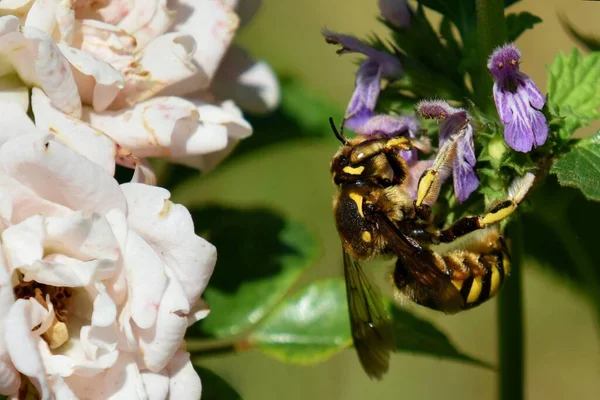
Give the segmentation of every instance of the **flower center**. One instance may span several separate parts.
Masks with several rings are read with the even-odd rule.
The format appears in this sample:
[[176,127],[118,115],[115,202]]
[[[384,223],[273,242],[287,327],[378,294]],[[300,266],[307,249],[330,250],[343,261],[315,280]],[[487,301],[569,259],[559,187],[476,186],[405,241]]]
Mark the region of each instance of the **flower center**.
[[[70,288],[64,287],[57,287],[39,283],[35,281],[24,282],[22,273],[19,276],[19,284],[13,289],[16,298],[27,299],[33,298],[45,308],[49,309],[47,301],[48,299],[54,308],[54,314],[51,326],[41,335],[48,344],[50,349],[55,349],[59,347],[68,340],[67,320],[68,316],[68,305],[72,294]],[[38,329],[39,325],[33,328],[33,330]]]

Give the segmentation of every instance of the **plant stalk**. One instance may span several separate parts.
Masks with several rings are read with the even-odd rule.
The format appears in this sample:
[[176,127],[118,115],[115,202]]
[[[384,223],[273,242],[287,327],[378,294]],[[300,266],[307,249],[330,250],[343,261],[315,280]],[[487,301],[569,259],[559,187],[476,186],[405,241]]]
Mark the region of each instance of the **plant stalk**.
[[492,95],[492,79],[487,68],[487,61],[493,50],[497,47],[503,45],[506,41],[506,30],[504,12],[504,0],[476,0],[478,40],[479,48],[479,66],[475,75],[472,77],[476,102],[479,107],[488,115],[493,115],[495,111],[495,106]]
[[518,217],[507,227],[511,243],[511,271],[504,288],[499,295],[498,304],[499,379],[498,400],[524,400],[524,329],[522,283],[522,271],[524,258],[523,233],[522,224]]

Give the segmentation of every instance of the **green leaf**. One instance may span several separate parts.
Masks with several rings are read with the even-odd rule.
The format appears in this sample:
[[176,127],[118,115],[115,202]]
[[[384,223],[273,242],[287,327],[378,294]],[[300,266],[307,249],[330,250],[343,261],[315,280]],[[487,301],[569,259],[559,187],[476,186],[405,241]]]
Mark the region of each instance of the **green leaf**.
[[551,169],[551,173],[556,174],[561,185],[578,188],[589,200],[600,201],[600,132],[593,136],[583,139],[568,152],[558,159]]
[[200,333],[205,336],[223,338],[243,333],[259,321],[286,293],[303,272],[315,262],[318,252],[316,241],[301,224],[290,221],[270,210],[258,208],[250,209],[238,209],[221,206],[206,206],[202,208],[190,210],[196,224],[196,231],[216,246],[218,250],[217,264],[204,296],[212,311],[210,317],[195,325],[189,330],[191,335]]
[[541,18],[532,14],[528,12],[521,12],[519,13],[511,13],[506,16],[506,23],[507,37],[509,42],[513,42],[522,35],[525,31],[533,28],[533,26],[543,21]]
[[[304,364],[310,364],[324,361],[352,344],[344,283],[342,279],[330,279],[313,283],[287,298],[252,332],[248,339],[250,345],[256,346],[267,354],[285,362]],[[396,338],[397,350],[405,352],[412,352],[474,363],[481,366],[489,366],[489,364],[468,356],[456,349],[447,336],[430,323],[403,310],[393,309],[391,315]]]
[[488,363],[474,358],[459,351],[446,335],[429,322],[399,308],[392,307],[392,317],[396,341],[397,350],[406,352],[410,352],[468,362],[489,368],[494,368]]
[[594,34],[585,33],[579,30],[570,22],[563,16],[559,14],[559,19],[565,30],[578,42],[590,51],[600,51],[600,36],[592,35]]
[[194,367],[201,379],[202,385],[202,400],[241,400],[242,398],[240,394],[227,382],[222,378],[210,370],[200,366],[196,365]]
[[593,53],[583,56],[575,49],[569,54],[559,54],[549,67],[548,88],[548,105],[553,112],[564,117],[561,135],[563,137],[572,135],[577,128],[587,124],[589,120],[600,117],[600,52]]
[[332,279],[313,283],[285,299],[257,327],[249,336],[249,344],[256,346],[267,354],[281,361],[302,364],[308,364],[320,362],[325,360],[352,344],[344,282],[340,279]]

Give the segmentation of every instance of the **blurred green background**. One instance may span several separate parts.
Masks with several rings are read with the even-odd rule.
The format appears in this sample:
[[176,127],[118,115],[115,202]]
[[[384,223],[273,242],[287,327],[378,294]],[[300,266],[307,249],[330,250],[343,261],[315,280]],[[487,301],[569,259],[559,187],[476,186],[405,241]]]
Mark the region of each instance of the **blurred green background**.
[[[222,376],[247,399],[363,399],[373,397],[384,399],[495,399],[497,377],[494,372],[473,366],[434,358],[401,353],[393,355],[390,372],[382,382],[371,381],[363,373],[353,351],[345,351],[325,363],[314,366],[285,365],[253,350],[241,354],[203,359],[202,364]],[[320,140],[285,141],[287,132],[280,132],[282,143],[262,148],[226,163],[189,190],[202,191],[203,202],[217,201],[237,206],[272,207],[305,224],[317,236],[322,248],[318,262],[301,280],[296,287],[316,278],[341,275],[341,263],[339,243],[331,215],[331,202],[334,191],[328,172],[329,161],[337,146],[333,137]],[[337,57],[332,46],[326,45],[320,34],[322,27],[363,37],[372,32],[385,35],[384,27],[377,23],[377,0],[315,0],[293,1],[266,1],[256,17],[239,35],[237,40],[257,58],[265,59],[278,71],[298,77],[301,83],[343,111],[353,90],[355,66],[352,56]],[[526,362],[527,399],[600,399],[600,349],[592,305],[577,291],[533,265],[528,265],[525,274]],[[576,45],[561,28],[557,15],[562,14],[582,30],[599,32],[600,3],[575,0],[523,0],[510,11],[529,11],[545,20],[533,30],[525,33],[517,44],[523,53],[522,70],[531,76],[544,91],[546,87],[546,66],[558,51],[567,52]],[[492,300],[477,309],[451,317],[414,307],[410,310],[428,319],[444,330],[461,350],[487,361],[496,363],[496,301]],[[186,197],[186,188],[174,193],[175,201]],[[259,140],[261,133],[258,129],[250,140]],[[383,276],[385,271],[377,269],[377,276]],[[328,131],[327,120],[321,129]]]

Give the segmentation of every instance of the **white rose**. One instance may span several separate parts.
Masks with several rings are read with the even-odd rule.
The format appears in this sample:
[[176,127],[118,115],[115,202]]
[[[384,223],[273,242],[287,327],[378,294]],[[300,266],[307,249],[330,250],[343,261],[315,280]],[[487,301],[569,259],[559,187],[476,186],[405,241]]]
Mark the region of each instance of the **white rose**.
[[[71,147],[114,174],[115,163],[137,168],[135,180],[154,184],[154,177],[144,157],[168,157],[174,161],[205,170],[211,169],[234,148],[237,142],[253,132],[236,104],[252,112],[262,113],[273,109],[279,102],[279,85],[273,72],[265,62],[255,62],[244,50],[230,45],[241,19],[234,13],[238,1],[202,0],[179,0],[168,10],[166,0],[108,0],[100,3],[87,0],[20,0],[0,8],[0,57],[0,100],[8,96],[26,111],[30,101],[37,128],[54,134],[59,141]],[[249,1],[239,8],[244,21],[255,12],[260,1]],[[34,87],[30,100],[26,87]]]
[[183,206],[171,203],[167,190],[138,183],[119,184],[100,166],[45,134],[23,133],[3,143],[0,150],[0,394],[12,396],[34,391],[43,399],[57,398],[196,399],[200,396],[201,384],[186,352],[183,337],[188,325],[207,315],[208,311],[200,298],[214,267],[216,256],[215,247],[195,234],[191,216]]

